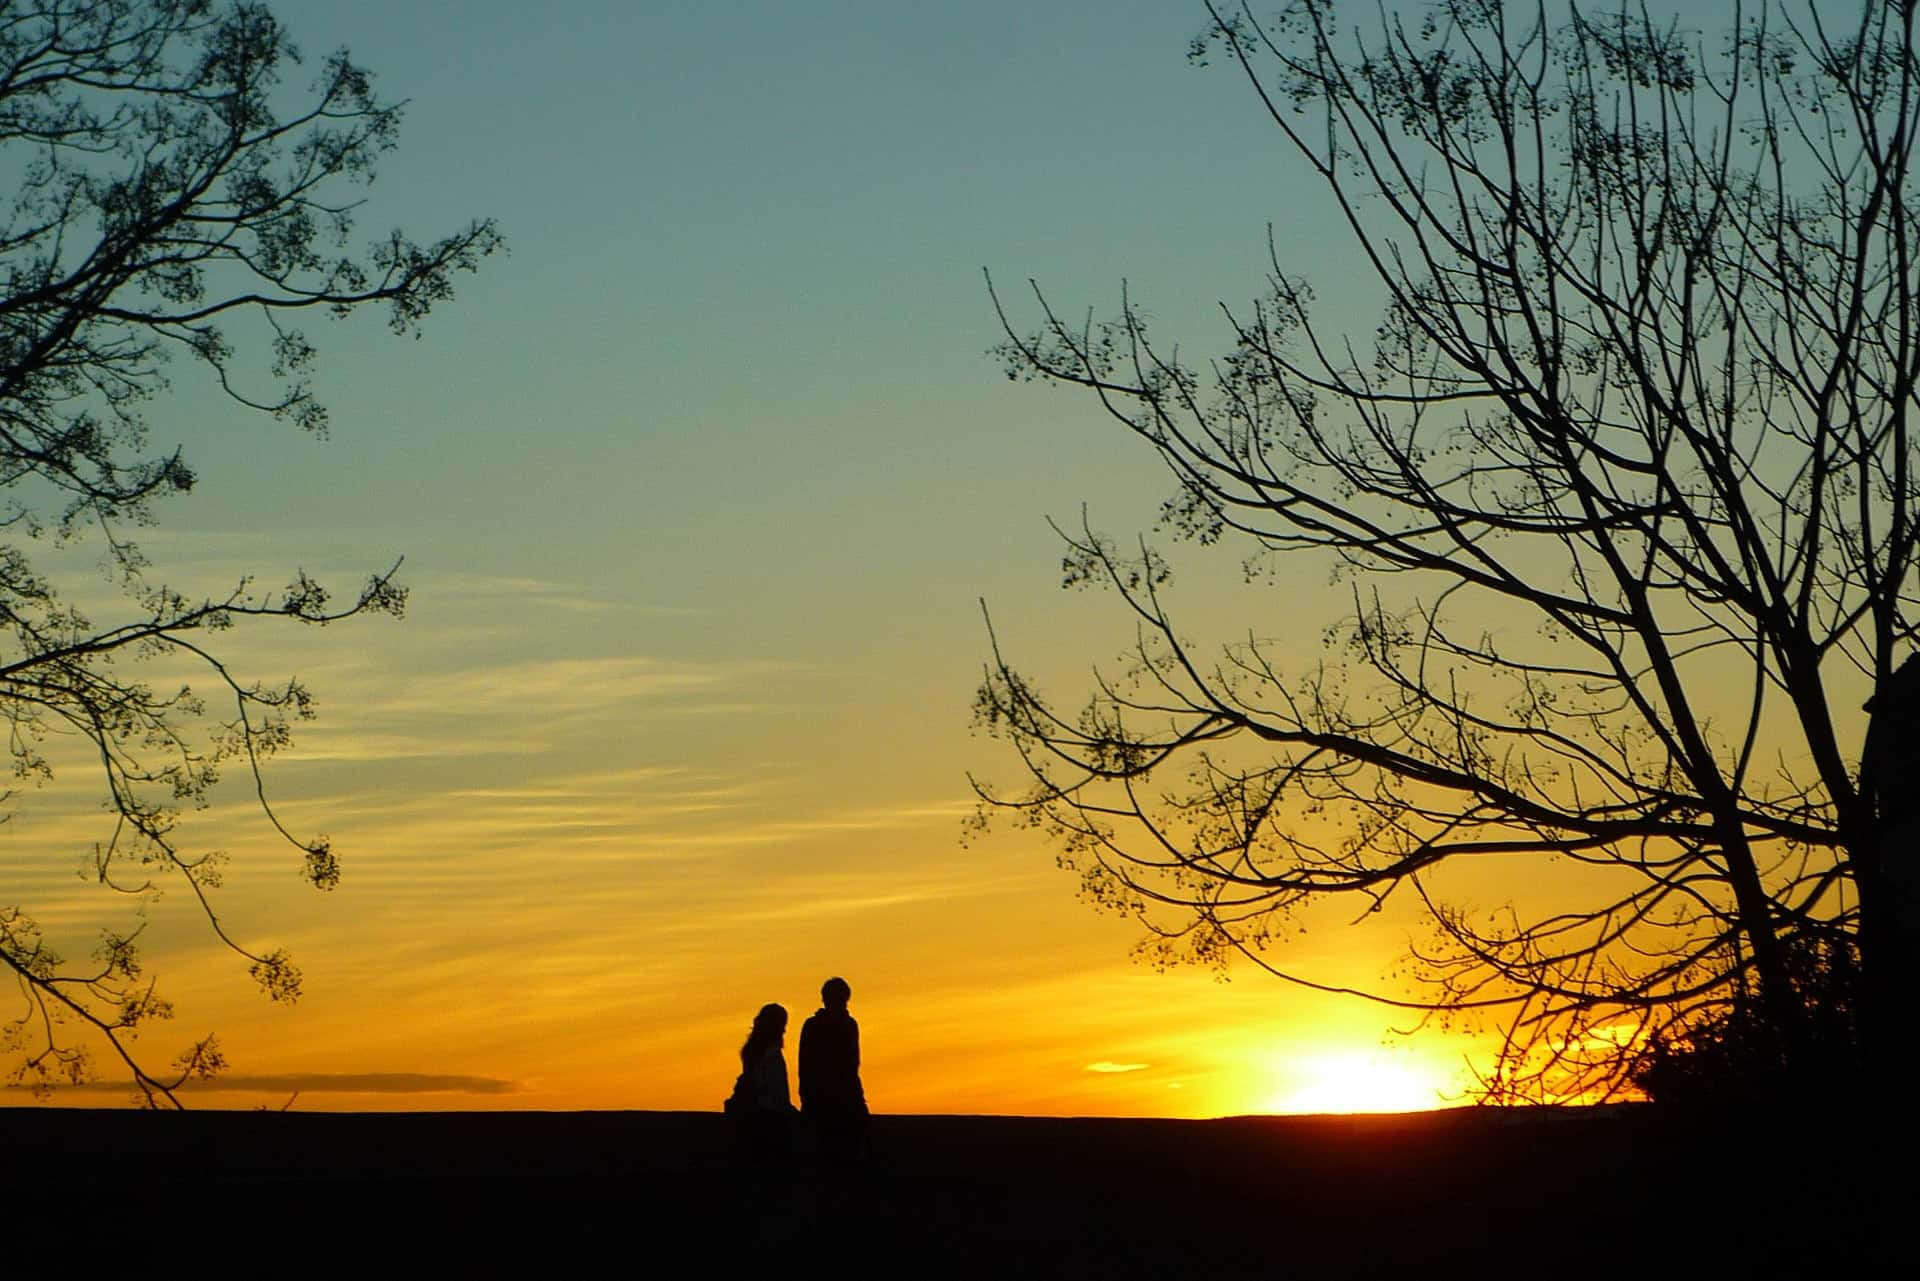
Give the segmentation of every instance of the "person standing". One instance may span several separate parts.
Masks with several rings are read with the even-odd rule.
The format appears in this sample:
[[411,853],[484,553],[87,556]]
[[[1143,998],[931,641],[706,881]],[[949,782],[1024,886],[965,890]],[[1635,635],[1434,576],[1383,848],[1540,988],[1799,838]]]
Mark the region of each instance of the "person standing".
[[742,1069],[724,1109],[734,1120],[741,1146],[757,1160],[775,1159],[786,1156],[791,1150],[791,1120],[794,1110],[790,1099],[786,1063],[782,1050],[789,1015],[783,1006],[771,1003],[761,1008],[740,1051]]
[[802,1028],[799,1053],[799,1082],[802,1114],[814,1130],[821,1155],[832,1160],[858,1162],[868,1158],[868,1109],[859,1073],[860,1056],[858,1024],[847,1011],[851,993],[850,986],[842,977],[829,978],[821,989],[822,1008],[808,1018]]

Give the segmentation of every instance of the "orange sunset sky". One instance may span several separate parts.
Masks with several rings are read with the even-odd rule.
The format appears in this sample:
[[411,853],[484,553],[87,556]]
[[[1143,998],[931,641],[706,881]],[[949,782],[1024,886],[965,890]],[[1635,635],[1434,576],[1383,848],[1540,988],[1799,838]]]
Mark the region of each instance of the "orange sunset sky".
[[[309,683],[321,713],[267,780],[290,828],[330,834],[344,866],[337,892],[312,892],[236,781],[187,824],[188,846],[232,853],[220,917],[249,946],[291,948],[307,993],[292,1009],[267,1003],[178,890],[146,905],[148,957],[178,1015],[137,1043],[157,1063],[215,1030],[233,1067],[223,1089],[186,1096],[199,1106],[304,1108],[718,1108],[754,1009],[770,1000],[804,1017],[829,974],[850,980],[877,1111],[1204,1116],[1264,1111],[1401,1110],[1459,1101],[1489,1047],[1469,1026],[1396,1036],[1407,1015],[1241,971],[1158,973],[1129,959],[1137,927],[1092,913],[1036,834],[1001,827],[963,845],[970,774],[1015,784],[1017,761],[968,723],[987,648],[983,597],[1011,657],[1063,698],[1133,635],[1116,600],[1062,590],[1052,517],[1124,535],[1150,528],[1168,485],[1157,464],[1075,397],[1006,381],[986,350],[1000,336],[979,272],[1039,280],[1070,309],[1114,310],[1123,278],[1160,328],[1200,352],[1228,343],[1214,304],[1258,293],[1269,222],[1324,296],[1329,321],[1371,328],[1371,294],[1309,176],[1288,167],[1240,81],[1183,59],[1205,10],[1164,1],[679,5],[582,0],[542,18],[504,0],[316,0],[276,6],[312,55],[345,44],[413,105],[361,221],[433,233],[494,216],[511,244],[411,343],[370,316],[313,328],[333,436],[320,442],[222,403],[184,366],[151,417],[155,439],[180,442],[201,478],[142,538],[160,579],[189,593],[220,594],[249,572],[274,585],[302,569],[348,586],[404,555],[409,612],[306,633],[257,629],[221,639],[239,673]],[[0,838],[6,889],[70,956],[136,909],[76,875],[106,825],[95,780],[71,753],[52,784],[15,793]],[[1234,554],[1181,548],[1175,601],[1196,631],[1294,633],[1307,651],[1346,599],[1318,564],[1258,590],[1238,586]],[[1361,925],[1316,917],[1280,960],[1316,981],[1381,987],[1420,921],[1392,909]],[[44,557],[99,621],[120,607],[84,545]],[[1482,906],[1544,891],[1496,872],[1466,891]],[[127,1096],[104,1061],[101,1084],[55,1102],[120,1103]]]

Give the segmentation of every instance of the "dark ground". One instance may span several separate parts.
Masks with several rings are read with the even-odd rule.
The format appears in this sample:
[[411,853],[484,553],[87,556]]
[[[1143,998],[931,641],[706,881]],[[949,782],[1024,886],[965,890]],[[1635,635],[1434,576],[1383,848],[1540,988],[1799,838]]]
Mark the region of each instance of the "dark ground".
[[[1645,1107],[1569,1113],[1467,1111],[1394,1117],[1186,1121],[877,1116],[873,1161],[851,1170],[799,1158],[784,1167],[736,1163],[722,1115],[686,1113],[331,1114],[0,1109],[5,1174],[0,1177],[0,1277],[554,1276],[819,1275],[808,1260],[844,1259],[855,1273],[907,1276],[1712,1277],[1758,1265],[1750,1275],[1901,1275],[1912,1260],[1887,1270],[1850,1191],[1862,1152],[1891,1141],[1826,1118],[1675,1118]],[[1888,1152],[1901,1214],[1912,1215],[1912,1154],[1899,1145]]]

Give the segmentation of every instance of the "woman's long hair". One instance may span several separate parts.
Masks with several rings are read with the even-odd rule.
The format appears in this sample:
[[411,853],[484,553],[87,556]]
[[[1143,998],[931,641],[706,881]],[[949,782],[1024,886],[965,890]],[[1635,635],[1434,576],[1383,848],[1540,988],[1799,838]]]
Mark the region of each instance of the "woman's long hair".
[[748,1036],[740,1051],[743,1069],[751,1069],[756,1060],[769,1049],[776,1047],[782,1042],[789,1015],[784,1007],[771,1002],[761,1008],[754,1020]]

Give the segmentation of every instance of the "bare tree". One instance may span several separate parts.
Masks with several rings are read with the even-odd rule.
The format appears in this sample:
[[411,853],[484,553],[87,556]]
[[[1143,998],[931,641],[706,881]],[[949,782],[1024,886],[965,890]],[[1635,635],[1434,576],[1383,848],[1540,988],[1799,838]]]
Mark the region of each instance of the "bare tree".
[[[288,743],[290,723],[311,714],[310,693],[299,683],[259,684],[228,670],[212,635],[246,620],[273,617],[319,625],[364,612],[399,613],[406,595],[388,569],[340,604],[302,572],[281,592],[260,592],[243,583],[217,599],[190,599],[163,586],[127,532],[152,520],[160,499],[193,486],[194,473],[179,448],[151,444],[142,408],[163,388],[170,354],[196,361],[234,401],[320,433],[327,421],[305,378],[315,350],[295,323],[302,312],[341,315],[384,303],[395,332],[410,333],[434,304],[451,298],[451,281],[501,245],[488,221],[425,245],[394,232],[357,251],[350,246],[357,193],[396,138],[401,110],[377,96],[368,73],[341,51],[300,72],[304,87],[282,83],[302,59],[264,5],[203,0],[29,0],[0,5],[0,168],[13,190],[0,216],[0,526],[0,713],[6,717],[14,776],[24,785],[52,776],[51,739],[87,743],[112,817],[91,867],[101,887],[142,896],[181,885],[273,1000],[294,1000],[301,978],[284,951],[249,949],[213,911],[218,857],[189,843],[179,823],[230,764],[250,773],[267,821],[300,851],[307,881],[327,890],[340,874],[330,843],[283,828],[261,789],[261,762]],[[85,1079],[95,1046],[120,1059],[149,1103],[174,1103],[171,1086],[221,1066],[212,1038],[193,1044],[169,1073],[141,1065],[128,1042],[145,1023],[170,1011],[144,972],[134,932],[106,930],[91,962],[63,961],[23,906],[0,906],[0,964],[17,979],[20,1007],[1,1024],[18,1083]],[[29,545],[95,540],[125,591],[120,616],[99,622],[82,615],[29,560]],[[146,658],[200,667],[214,693],[154,688],[129,674],[127,663]],[[243,349],[264,357],[249,370]]]
[[[1178,485],[1161,522],[1170,535],[1242,550],[1249,592],[1287,557],[1321,557],[1348,593],[1319,659],[1288,630],[1299,603],[1274,601],[1244,637],[1203,645],[1175,629],[1164,554],[1081,530],[1068,536],[1067,578],[1114,588],[1138,621],[1138,645],[1074,715],[1043,696],[994,649],[977,715],[1018,749],[1031,785],[981,795],[1053,835],[1096,899],[1141,917],[1168,956],[1245,955],[1281,973],[1288,916],[1315,902],[1415,897],[1435,936],[1416,950],[1413,986],[1374,995],[1425,1011],[1481,1011],[1504,1030],[1504,1051],[1482,1084],[1493,1100],[1595,1098],[1631,1093],[1652,1062],[1696,1043],[1740,1044],[1781,1083],[1892,1061],[1915,959],[1914,854],[1892,800],[1911,788],[1915,703],[1893,688],[1914,627],[1920,228],[1911,163],[1920,112],[1914,0],[1732,6],[1730,31],[1703,34],[1632,0],[1614,8],[1445,0],[1357,31],[1325,0],[1293,0],[1270,23],[1216,9],[1192,56],[1235,68],[1346,229],[1385,306],[1377,331],[1358,343],[1316,321],[1311,288],[1273,251],[1267,291],[1246,309],[1226,308],[1233,346],[1210,364],[1183,364],[1153,340],[1130,299],[1111,323],[1070,323],[1035,289],[1038,330],[1006,320],[1009,372],[1082,388],[1164,459]],[[1452,906],[1448,878],[1464,867],[1554,889],[1491,913]],[[1860,753],[1863,702],[1879,689],[1874,732],[1890,749]],[[1858,973],[1860,1000],[1831,1001],[1821,985]]]

